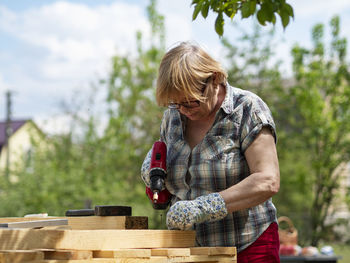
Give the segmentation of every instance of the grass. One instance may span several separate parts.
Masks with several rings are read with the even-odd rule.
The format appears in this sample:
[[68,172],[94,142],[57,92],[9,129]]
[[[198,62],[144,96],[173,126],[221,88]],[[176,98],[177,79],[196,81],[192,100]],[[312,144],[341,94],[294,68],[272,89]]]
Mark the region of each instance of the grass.
[[342,257],[339,261],[338,259],[338,263],[349,263],[350,261],[350,245],[348,244],[331,244],[332,248],[333,247],[335,255],[338,256]]

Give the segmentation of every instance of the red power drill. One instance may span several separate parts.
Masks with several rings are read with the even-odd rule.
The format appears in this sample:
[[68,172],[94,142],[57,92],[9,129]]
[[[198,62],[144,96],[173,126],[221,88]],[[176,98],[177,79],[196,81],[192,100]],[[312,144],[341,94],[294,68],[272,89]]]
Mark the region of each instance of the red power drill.
[[170,192],[166,189],[162,190],[164,186],[165,182],[166,172],[166,155],[167,149],[165,143],[160,141],[156,141],[153,146],[151,159],[149,177],[150,175],[150,188],[146,187],[146,193],[152,203],[153,208],[159,210],[163,210],[167,208],[171,200],[171,196]]

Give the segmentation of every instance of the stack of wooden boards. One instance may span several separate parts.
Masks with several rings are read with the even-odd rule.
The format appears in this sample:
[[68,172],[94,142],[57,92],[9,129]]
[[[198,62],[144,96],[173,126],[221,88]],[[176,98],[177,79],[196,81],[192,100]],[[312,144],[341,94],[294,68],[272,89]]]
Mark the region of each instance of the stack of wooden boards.
[[[0,263],[15,263],[19,262],[32,263],[83,263],[87,262],[112,263],[140,263],[144,262],[155,263],[206,262],[217,263],[236,262],[236,249],[232,247],[195,247],[195,231],[157,230],[148,229],[148,217],[118,216],[103,217],[99,216],[89,216],[87,217],[50,217],[49,219],[67,219],[69,229],[56,229],[46,228],[36,229],[0,228]],[[0,218],[0,223],[22,222],[34,220],[33,218]],[[35,220],[47,220],[49,218],[35,218]]]

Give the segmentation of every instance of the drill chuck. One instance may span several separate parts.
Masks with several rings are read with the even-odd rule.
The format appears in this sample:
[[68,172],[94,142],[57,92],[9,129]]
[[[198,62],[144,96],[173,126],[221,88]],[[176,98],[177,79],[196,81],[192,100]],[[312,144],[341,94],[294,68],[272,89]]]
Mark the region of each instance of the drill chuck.
[[166,174],[164,170],[160,168],[153,168],[150,172],[150,187],[153,192],[158,191],[156,192],[160,192],[164,187],[164,179]]

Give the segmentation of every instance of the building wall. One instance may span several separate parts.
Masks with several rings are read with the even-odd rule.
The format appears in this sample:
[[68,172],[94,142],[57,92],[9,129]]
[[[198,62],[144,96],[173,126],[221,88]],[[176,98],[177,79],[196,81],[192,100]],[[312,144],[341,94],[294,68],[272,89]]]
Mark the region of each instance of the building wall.
[[[10,148],[10,170],[14,169],[21,164],[24,159],[28,157],[32,149],[31,136],[36,139],[39,139],[40,134],[38,130],[32,122],[28,121],[20,128],[13,134],[11,136],[9,140]],[[6,168],[7,154],[8,149],[5,145],[1,150],[0,157],[0,170],[4,170]]]

